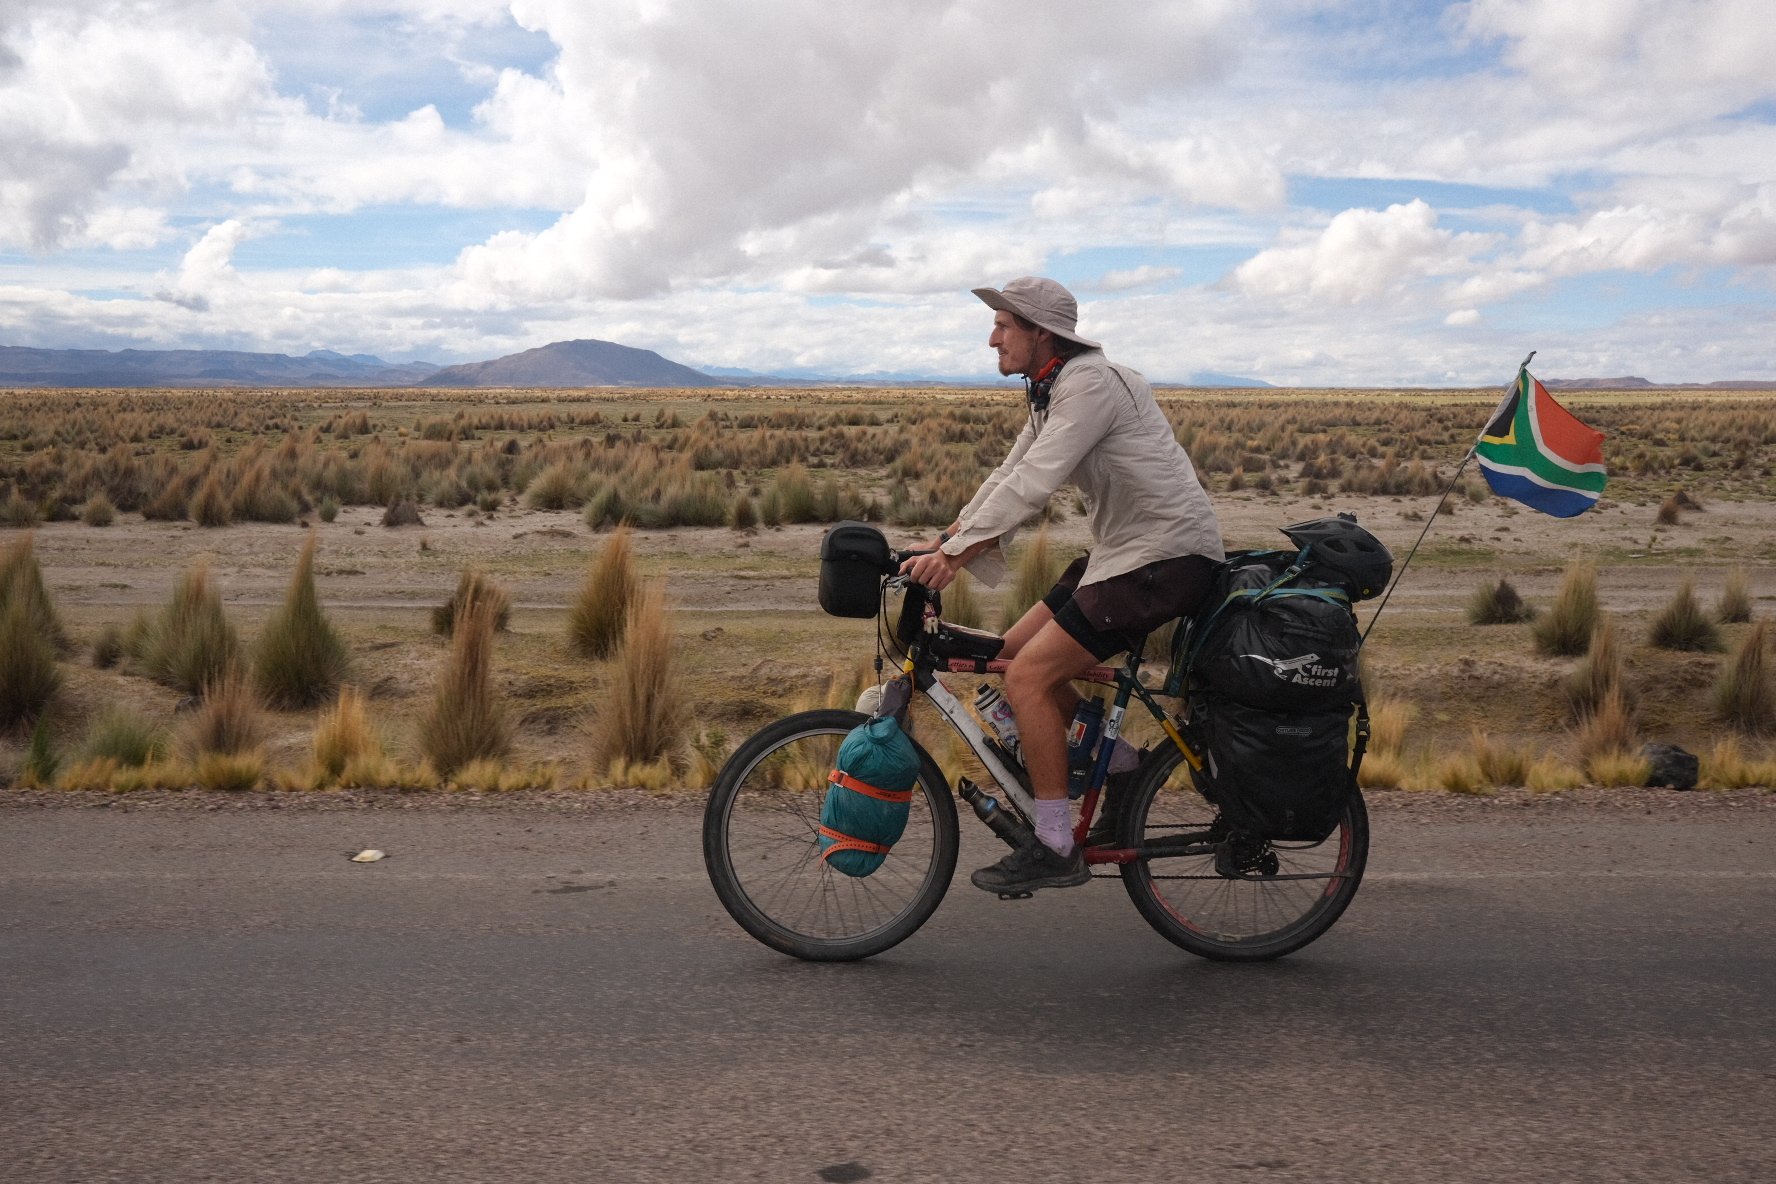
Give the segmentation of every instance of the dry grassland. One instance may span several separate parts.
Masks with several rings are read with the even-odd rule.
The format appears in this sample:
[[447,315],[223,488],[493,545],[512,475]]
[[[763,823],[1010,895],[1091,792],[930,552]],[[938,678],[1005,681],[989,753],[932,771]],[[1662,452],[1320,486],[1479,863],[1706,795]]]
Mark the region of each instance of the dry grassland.
[[[355,766],[394,785],[439,784],[420,762],[453,645],[432,623],[471,570],[510,599],[489,656],[493,706],[511,730],[503,759],[466,764],[454,783],[487,789],[535,784],[691,784],[750,730],[795,707],[850,699],[874,649],[870,623],[824,618],[814,603],[818,542],[826,521],[868,516],[901,545],[927,541],[1003,454],[1024,416],[1012,390],[862,390],[486,392],[0,392],[0,545],[28,538],[68,644],[42,728],[24,720],[0,738],[0,784],[33,777],[32,734],[62,779],[93,760],[92,733],[121,706],[168,739],[167,753],[189,748],[197,695],[153,681],[141,654],[147,630],[200,563],[248,662],[287,604],[311,528],[319,607],[350,653],[342,684],[364,691],[348,703],[373,755]],[[1562,784],[1560,770],[1615,768],[1589,756],[1571,686],[1584,657],[1544,655],[1529,623],[1469,626],[1468,603],[1502,579],[1545,615],[1572,561],[1596,564],[1596,611],[1611,623],[1609,668],[1584,675],[1620,681],[1634,738],[1674,742],[1717,762],[1718,782],[1767,783],[1771,752],[1758,717],[1724,723],[1716,689],[1744,646],[1776,597],[1776,400],[1752,394],[1583,393],[1564,401],[1607,433],[1612,486],[1600,508],[1572,521],[1553,520],[1491,497],[1472,470],[1461,479],[1373,634],[1365,655],[1371,693],[1405,721],[1377,784],[1485,789],[1450,757],[1497,771],[1501,746],[1527,758],[1507,775]],[[1166,391],[1160,399],[1211,488],[1231,547],[1278,545],[1283,524],[1348,509],[1404,557],[1496,399],[1496,392]],[[686,738],[669,761],[592,760],[610,742],[600,720],[618,696],[618,655],[592,657],[581,642],[591,558],[625,519],[636,575],[664,593],[677,689],[687,708]],[[260,742],[249,754],[212,754],[210,784],[337,785],[318,771],[315,734],[341,724],[330,692],[316,707],[256,707]],[[1752,616],[1718,625],[1719,650],[1667,650],[1650,641],[1685,583],[1708,614],[1736,584]],[[1064,489],[1049,507],[1049,543],[1063,560],[1087,539],[1073,492]],[[107,779],[85,769],[86,782],[120,788],[155,780],[139,772]],[[978,589],[986,624],[996,624],[999,591]],[[953,748],[940,737],[933,753],[954,771]],[[394,506],[421,524],[385,527]],[[166,773],[195,780],[196,759]]]

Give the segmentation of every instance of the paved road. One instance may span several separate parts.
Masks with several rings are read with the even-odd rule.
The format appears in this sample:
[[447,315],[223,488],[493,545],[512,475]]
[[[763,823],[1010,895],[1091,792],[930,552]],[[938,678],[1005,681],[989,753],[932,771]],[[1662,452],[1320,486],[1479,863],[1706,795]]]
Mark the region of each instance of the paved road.
[[[396,811],[0,809],[0,1178],[9,1181],[533,1181],[1560,1180],[1769,1180],[1776,1157],[1776,810],[1767,799],[1698,812],[1467,808],[1445,818],[1378,812],[1372,877],[1333,934],[1290,960],[1233,968],[1192,959],[1147,930],[1114,882],[1002,904],[959,883],[927,929],[887,956],[854,966],[806,966],[760,948],[727,920],[702,877],[691,810],[405,809]],[[353,865],[344,854],[371,844],[392,852],[383,864]],[[969,830],[963,868],[994,853]]]

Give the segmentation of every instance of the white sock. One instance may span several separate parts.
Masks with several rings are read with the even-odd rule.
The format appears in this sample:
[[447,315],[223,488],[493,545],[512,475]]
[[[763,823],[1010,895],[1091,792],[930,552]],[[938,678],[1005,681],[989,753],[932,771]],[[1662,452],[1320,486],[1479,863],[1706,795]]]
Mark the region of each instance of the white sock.
[[1063,857],[1070,855],[1074,846],[1071,829],[1070,802],[1064,798],[1056,800],[1035,800],[1036,815],[1035,820],[1037,837],[1046,845]]
[[1139,751],[1125,739],[1119,736],[1116,741],[1108,767],[1107,773],[1112,775],[1124,773],[1136,767],[1139,762]]

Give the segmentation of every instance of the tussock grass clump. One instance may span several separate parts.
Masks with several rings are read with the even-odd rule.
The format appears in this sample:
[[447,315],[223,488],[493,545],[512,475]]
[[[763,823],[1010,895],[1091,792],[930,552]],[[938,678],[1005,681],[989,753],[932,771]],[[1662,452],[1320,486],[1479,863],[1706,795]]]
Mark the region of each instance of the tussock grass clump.
[[420,720],[418,736],[420,751],[438,773],[447,776],[477,759],[504,757],[510,750],[511,728],[493,687],[491,668],[497,606],[486,598],[470,598],[456,615],[450,652],[431,706]]
[[21,604],[31,626],[58,652],[68,652],[69,646],[68,637],[45,584],[34,550],[34,535],[26,534],[0,550],[0,608],[15,603]]
[[1526,785],[1533,792],[1557,792],[1577,788],[1584,784],[1584,775],[1579,768],[1546,754],[1537,758],[1529,767],[1526,778]]
[[1061,560],[1053,554],[1046,522],[1038,532],[1035,539],[1023,550],[1015,565],[1013,580],[1000,605],[1000,631],[1005,631],[1013,625],[1053,587],[1063,568]]
[[53,784],[62,762],[46,719],[40,717],[33,730],[22,761],[19,777],[19,785],[24,788],[44,788]]
[[1718,625],[1703,609],[1695,594],[1692,581],[1685,577],[1673,598],[1652,622],[1649,637],[1650,644],[1661,649],[1691,652],[1718,652],[1724,649]]
[[1549,612],[1538,617],[1532,628],[1532,637],[1538,650],[1545,655],[1572,657],[1586,652],[1600,616],[1600,609],[1597,594],[1595,565],[1588,561],[1578,561],[1567,567],[1553,605]]
[[1477,588],[1466,604],[1466,618],[1471,625],[1479,626],[1522,623],[1532,620],[1535,615],[1534,609],[1526,603],[1508,579],[1502,577],[1495,583],[1488,583]]
[[264,740],[264,722],[258,700],[253,688],[238,670],[229,670],[206,686],[202,699],[186,725],[184,741],[188,755],[197,758],[207,754],[237,755],[258,747]]
[[11,490],[0,503],[0,527],[15,529],[28,529],[37,525],[42,520],[37,505],[20,495],[16,490]]
[[308,708],[327,699],[346,676],[350,666],[349,649],[320,609],[314,576],[314,560],[318,537],[311,530],[300,553],[296,570],[282,607],[266,622],[254,654],[254,681],[260,695],[272,706],[289,709]]
[[101,490],[89,497],[80,510],[80,520],[86,525],[92,527],[107,527],[113,524],[116,512],[115,507],[105,492]]
[[1400,753],[1391,751],[1377,751],[1372,749],[1365,754],[1358,771],[1358,783],[1362,789],[1398,790],[1403,788],[1408,773]]
[[601,659],[613,652],[622,640],[631,609],[641,589],[628,527],[620,524],[590,561],[584,582],[568,613],[567,632],[570,646],[575,653],[588,658]]
[[1630,702],[1626,685],[1626,665],[1615,624],[1612,618],[1602,617],[1593,631],[1584,657],[1563,684],[1566,697],[1575,721],[1596,710],[1611,692],[1622,694],[1625,702]]
[[41,717],[60,688],[61,680],[54,649],[33,621],[29,607],[22,598],[12,598],[0,604],[0,727],[9,727]]
[[265,758],[263,752],[256,751],[239,753],[207,752],[197,758],[191,769],[192,780],[201,789],[225,792],[247,792],[257,787],[265,775]]
[[1646,761],[1638,755],[1639,743],[1638,730],[1633,713],[1619,688],[1611,688],[1595,709],[1582,716],[1575,735],[1575,744],[1581,767],[1592,782],[1601,785],[1628,784],[1611,778],[1621,777],[1626,760],[1639,760],[1642,769],[1641,780],[1646,776]]
[[1651,773],[1650,761],[1635,752],[1606,752],[1593,757],[1585,764],[1585,771],[1593,783],[1601,787],[1640,787],[1645,785]]
[[1472,755],[1465,753],[1456,753],[1443,758],[1436,764],[1433,775],[1436,786],[1448,792],[1476,796],[1485,796],[1491,792],[1492,784],[1486,777]]
[[457,621],[467,605],[473,602],[484,602],[491,607],[494,631],[502,632],[508,629],[511,606],[510,596],[503,588],[477,569],[465,568],[451,597],[446,603],[432,609],[432,632],[445,637],[453,636]]
[[645,586],[632,604],[622,643],[614,656],[611,681],[591,729],[590,762],[592,767],[614,777],[621,761],[627,766],[662,762],[675,765],[682,761],[689,712],[672,642],[671,626],[662,588],[657,584]]
[[1756,733],[1767,732],[1776,727],[1776,692],[1768,655],[1769,647],[1768,622],[1760,620],[1754,623],[1741,639],[1722,668],[1713,689],[1712,703],[1716,717],[1742,731]]
[[108,623],[101,630],[93,642],[91,656],[93,667],[100,669],[109,669],[116,666],[123,656],[124,650],[122,631],[115,623]]
[[559,768],[552,764],[540,764],[522,768],[509,767],[500,761],[484,759],[470,763],[457,771],[451,779],[449,788],[471,792],[511,792],[534,789],[554,789],[559,779]]
[[1675,497],[1667,497],[1661,504],[1655,516],[1655,525],[1666,526],[1677,525],[1681,520],[1681,506]]
[[956,578],[942,593],[944,619],[956,624],[971,628],[980,628],[984,619],[984,607],[973,577],[963,570],[957,573]]
[[1752,602],[1749,573],[1742,567],[1735,567],[1728,574],[1722,594],[1716,608],[1715,616],[1721,623],[1745,623],[1752,619]]
[[233,505],[224,487],[220,472],[212,469],[189,501],[188,514],[192,521],[203,527],[220,527],[229,525],[233,519]]
[[1714,743],[1701,762],[1701,785],[1711,789],[1736,789],[1776,786],[1776,760],[1748,756],[1742,749],[1738,736],[1729,734]]
[[359,688],[348,686],[342,688],[333,704],[318,716],[312,738],[314,767],[330,782],[337,782],[351,762],[382,756],[382,744],[370,721],[365,698]]
[[1487,785],[1498,787],[1521,786],[1527,784],[1530,762],[1527,752],[1520,746],[1495,740],[1483,730],[1477,728],[1471,733],[1470,753],[1481,778]]
[[114,757],[79,758],[60,772],[55,783],[58,789],[77,791],[111,791],[123,767]]
[[224,613],[219,596],[209,578],[207,562],[200,559],[185,575],[165,609],[130,639],[131,658],[148,677],[194,696],[240,664],[240,646],[236,632]]
[[546,468],[535,477],[526,488],[523,495],[525,503],[533,509],[558,511],[579,508],[586,498],[584,479],[580,471],[569,463],[557,463]]
[[1416,715],[1416,708],[1411,704],[1401,700],[1377,697],[1369,704],[1370,728],[1369,754],[1381,753],[1398,755],[1403,753],[1407,731]]
[[425,525],[416,502],[402,498],[398,498],[388,503],[381,521],[382,526],[392,528],[417,525],[421,526]]
[[114,705],[100,713],[90,725],[80,749],[81,762],[110,761],[121,767],[140,767],[163,758],[167,751],[167,739],[164,730],[125,708]]
[[758,514],[750,496],[742,491],[734,500],[728,524],[735,530],[745,531],[755,529],[758,523]]

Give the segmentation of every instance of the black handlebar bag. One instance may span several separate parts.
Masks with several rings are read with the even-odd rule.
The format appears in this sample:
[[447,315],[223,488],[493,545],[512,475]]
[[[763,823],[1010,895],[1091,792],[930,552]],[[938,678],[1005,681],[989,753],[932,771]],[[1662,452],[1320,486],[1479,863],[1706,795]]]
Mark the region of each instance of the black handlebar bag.
[[820,555],[821,561],[818,598],[822,611],[835,616],[853,618],[874,618],[881,606],[881,579],[894,571],[892,551],[883,533],[875,527],[862,522],[846,521],[832,525],[823,538]]

